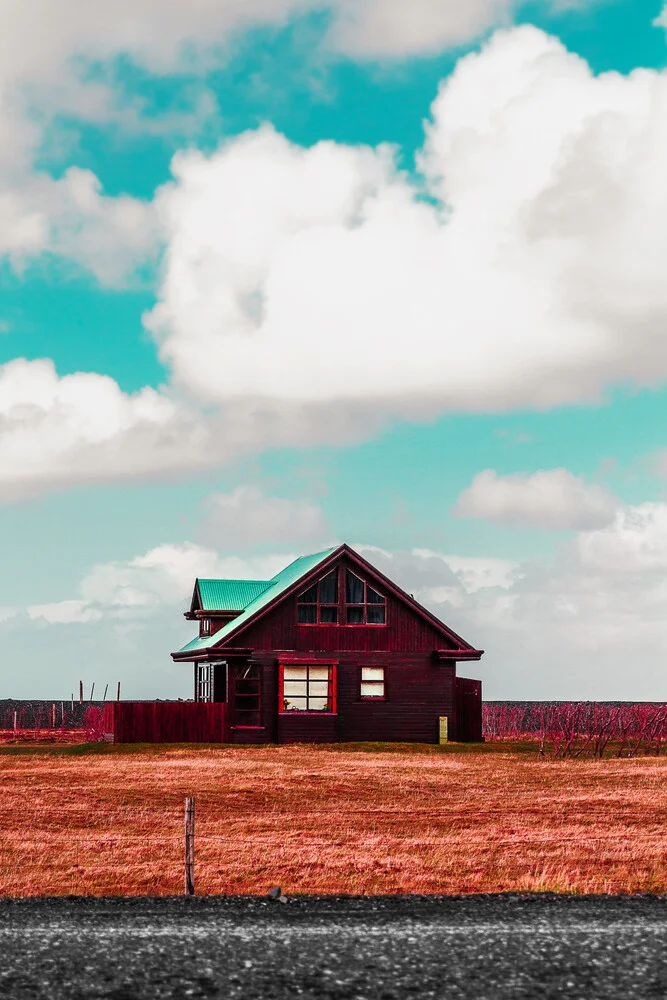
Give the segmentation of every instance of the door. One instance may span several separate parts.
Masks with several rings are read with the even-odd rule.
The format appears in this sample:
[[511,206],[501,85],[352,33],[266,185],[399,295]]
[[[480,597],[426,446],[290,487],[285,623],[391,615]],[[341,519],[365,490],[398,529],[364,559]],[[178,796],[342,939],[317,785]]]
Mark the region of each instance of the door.
[[262,728],[262,673],[260,665],[253,663],[236,666],[233,672],[233,690],[232,694],[233,722],[234,728]]

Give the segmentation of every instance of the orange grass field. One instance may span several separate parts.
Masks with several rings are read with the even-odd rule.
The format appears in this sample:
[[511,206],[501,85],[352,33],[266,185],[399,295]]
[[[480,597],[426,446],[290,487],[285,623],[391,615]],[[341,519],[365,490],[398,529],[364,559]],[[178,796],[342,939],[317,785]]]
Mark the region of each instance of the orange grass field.
[[182,893],[183,880],[183,805],[186,794],[196,797],[196,893],[264,893],[278,883],[285,893],[456,893],[545,890],[582,893],[667,891],[667,758],[554,761],[502,747],[491,752],[397,745],[389,749],[290,747],[94,747],[22,752],[1,750],[0,895],[117,895]]

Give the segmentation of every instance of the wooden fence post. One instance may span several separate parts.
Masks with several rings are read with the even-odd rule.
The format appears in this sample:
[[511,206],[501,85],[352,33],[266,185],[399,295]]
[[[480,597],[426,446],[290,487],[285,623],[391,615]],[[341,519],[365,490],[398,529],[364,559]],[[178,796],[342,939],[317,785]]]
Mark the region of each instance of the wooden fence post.
[[192,895],[195,891],[194,878],[194,849],[195,827],[195,809],[194,798],[186,797],[185,802],[185,875],[184,894]]
[[81,679],[79,682],[79,701],[81,705],[83,702],[83,682]]
[[448,716],[439,717],[439,743],[442,745],[448,743]]

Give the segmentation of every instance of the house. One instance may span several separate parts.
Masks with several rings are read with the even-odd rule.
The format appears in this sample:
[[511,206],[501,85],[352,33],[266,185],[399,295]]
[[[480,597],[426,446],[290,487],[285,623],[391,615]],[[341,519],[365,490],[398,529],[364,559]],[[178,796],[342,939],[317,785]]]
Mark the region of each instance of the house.
[[447,717],[450,740],[481,739],[481,682],[456,677],[456,662],[480,659],[483,651],[475,649],[346,544],[297,559],[270,580],[229,580],[197,579],[187,619],[198,624],[199,635],[172,656],[174,661],[194,664],[194,701],[225,703],[227,738],[234,743],[263,743],[377,741],[438,742],[442,717]]

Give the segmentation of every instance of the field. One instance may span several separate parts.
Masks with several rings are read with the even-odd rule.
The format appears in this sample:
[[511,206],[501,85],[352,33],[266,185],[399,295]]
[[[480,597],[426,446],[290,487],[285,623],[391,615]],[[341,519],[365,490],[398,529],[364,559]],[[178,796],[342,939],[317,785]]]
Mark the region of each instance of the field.
[[531,746],[483,745],[478,748],[393,745],[382,747],[118,747],[100,744],[68,748],[6,748],[0,751],[0,779],[3,790],[3,818],[0,830],[0,895],[67,895],[174,894],[182,891],[183,797],[196,796],[196,889],[198,893],[263,893],[278,883],[285,893],[458,893],[547,890],[578,893],[667,892],[667,757],[556,761],[540,757]]

